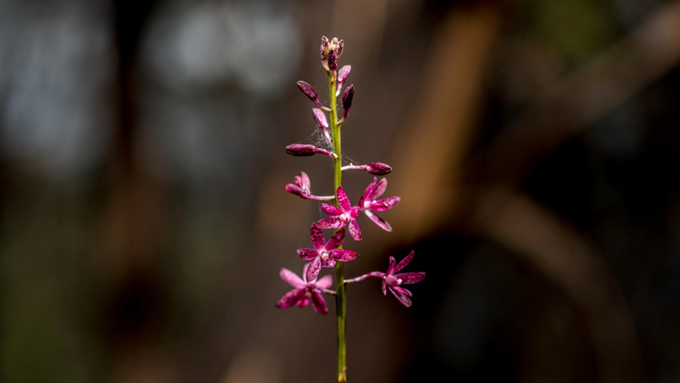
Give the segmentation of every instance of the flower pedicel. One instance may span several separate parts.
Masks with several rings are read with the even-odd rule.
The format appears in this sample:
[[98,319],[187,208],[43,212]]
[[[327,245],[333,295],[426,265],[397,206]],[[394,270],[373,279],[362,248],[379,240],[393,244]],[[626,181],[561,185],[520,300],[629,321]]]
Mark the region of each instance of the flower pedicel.
[[[362,210],[376,225],[388,232],[392,231],[391,225],[374,213],[390,210],[400,202],[400,198],[396,196],[378,199],[386,190],[388,180],[375,178],[368,186],[356,205],[352,206],[349,198],[341,185],[343,171],[358,170],[382,177],[393,171],[389,165],[374,161],[365,165],[342,165],[341,128],[348,117],[355,93],[354,86],[350,84],[341,91],[352,69],[349,64],[338,69],[338,61],[344,50],[344,41],[323,36],[319,50],[322,66],[327,73],[328,83],[329,107],[324,106],[319,99],[317,92],[308,82],[297,81],[298,88],[318,107],[312,109],[315,124],[324,136],[328,149],[306,144],[293,144],[286,147],[286,153],[296,156],[327,155],[333,159],[335,196],[316,196],[311,193],[311,182],[305,171],[294,178],[294,183],[285,185],[286,191],[307,200],[324,201],[334,201],[334,205],[322,203],[320,209],[329,216],[311,225],[310,234],[313,248],[298,249],[297,253],[305,263],[301,278],[286,268],[281,269],[280,277],[295,288],[277,302],[276,307],[284,309],[293,306],[304,307],[310,303],[318,313],[327,314],[328,309],[322,293],[336,297],[338,382],[346,382],[346,285],[372,278],[382,279],[382,292],[386,295],[388,289],[404,306],[411,307],[412,293],[401,285],[418,283],[426,277],[424,272],[399,273],[414,257],[413,251],[397,264],[393,256],[389,258],[389,266],[386,272],[375,271],[352,279],[344,279],[344,263],[357,259],[358,253],[341,248],[345,239],[345,227],[355,241],[362,240],[362,235],[357,220]],[[335,268],[335,290],[331,290],[333,279],[329,274],[317,280],[322,268]],[[335,230],[327,243],[322,230]],[[342,117],[339,118],[337,97],[341,94]]]

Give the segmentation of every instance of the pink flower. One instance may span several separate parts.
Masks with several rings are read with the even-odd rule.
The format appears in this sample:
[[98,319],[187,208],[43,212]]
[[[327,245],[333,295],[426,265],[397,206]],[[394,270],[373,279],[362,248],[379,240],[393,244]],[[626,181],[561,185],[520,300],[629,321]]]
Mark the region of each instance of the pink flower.
[[301,176],[295,176],[294,180],[294,184],[287,184],[284,189],[289,193],[297,195],[304,199],[317,200],[321,200],[325,201],[332,200],[336,197],[332,196],[316,196],[311,193],[311,182],[308,176],[305,172],[301,172]]
[[[332,284],[332,277],[329,275],[325,276],[318,281],[313,280],[309,283],[306,279],[302,279],[286,268],[282,268],[280,272],[280,277],[286,282],[296,288],[287,293],[277,302],[276,307],[282,309],[287,308],[295,304],[299,307],[305,307],[311,301],[313,306],[316,311],[322,314],[328,314],[327,306],[321,292],[326,291]],[[303,278],[306,273],[309,264],[307,264],[303,273]]]
[[322,230],[316,224],[312,224],[311,229],[311,239],[314,249],[306,248],[296,250],[299,256],[305,261],[309,262],[309,267],[307,267],[305,278],[308,280],[314,280],[318,275],[322,267],[335,267],[336,261],[347,262],[354,260],[357,256],[356,252],[337,248],[343,243],[345,236],[345,230],[343,229],[333,234],[326,244]]
[[375,200],[378,198],[385,192],[387,184],[387,180],[383,178],[379,183],[376,177],[364,192],[360,206],[362,211],[377,225],[390,233],[392,230],[391,226],[384,220],[372,212],[382,212],[390,209],[400,202],[400,197],[394,196],[379,200]]
[[411,299],[412,293],[408,290],[402,287],[403,284],[414,284],[423,280],[426,274],[425,272],[414,272],[397,274],[393,274],[401,270],[410,263],[414,256],[414,251],[412,251],[400,262],[395,266],[396,261],[394,257],[389,257],[389,266],[386,273],[376,272],[369,274],[374,277],[381,277],[383,281],[382,286],[383,295],[385,295],[388,288],[399,301],[407,307],[412,305]]
[[361,232],[356,219],[358,217],[363,198],[360,201],[359,205],[352,207],[350,202],[343,188],[340,185],[337,190],[337,198],[339,207],[327,204],[321,204],[322,211],[332,216],[321,220],[317,224],[320,229],[337,229],[348,226],[350,235],[354,240],[359,241],[361,240]]

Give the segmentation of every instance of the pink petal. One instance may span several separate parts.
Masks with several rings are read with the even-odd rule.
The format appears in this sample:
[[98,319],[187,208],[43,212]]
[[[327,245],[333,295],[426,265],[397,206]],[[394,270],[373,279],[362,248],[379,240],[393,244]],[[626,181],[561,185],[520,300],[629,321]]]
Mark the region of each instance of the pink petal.
[[390,290],[393,294],[401,303],[407,307],[410,307],[412,304],[411,299],[407,296],[401,292],[397,291],[395,291],[394,287],[390,287]]
[[408,290],[402,287],[398,286],[391,286],[391,288],[400,293],[407,296],[412,297],[412,293]]
[[301,188],[309,190],[311,190],[311,182],[308,176],[305,172],[301,172],[301,185],[300,183]]
[[394,277],[395,277],[402,280],[401,284],[412,284],[417,283],[421,281],[425,278],[426,274],[425,272],[409,272],[411,273],[407,273],[395,274]]
[[311,296],[313,306],[316,311],[321,314],[327,314],[328,312],[327,306],[324,299],[320,292],[319,292],[315,290],[311,292],[312,296],[312,298]]
[[335,266],[336,262],[337,261],[331,258],[329,258],[325,260],[321,260],[321,266],[325,268],[330,268]]
[[348,227],[350,235],[355,241],[360,241],[362,238],[360,229],[358,223],[355,221],[357,220],[353,220],[349,223]]
[[318,281],[315,284],[318,288],[323,289],[327,289],[331,287],[332,285],[332,277],[331,275],[327,275],[323,277]]
[[411,251],[403,260],[399,262],[393,270],[393,274],[398,272],[410,263],[414,256],[415,251]]
[[388,268],[386,272],[386,275],[390,275],[394,273],[394,268],[396,261],[394,257],[390,256],[389,259],[389,264]]
[[300,176],[295,176],[294,179],[295,186],[296,185],[301,188],[303,186],[301,177]]
[[302,248],[304,249],[298,249],[297,252],[301,259],[308,262],[318,257],[319,253],[316,249]]
[[363,212],[377,225],[384,230],[389,232],[393,231],[390,225],[380,217],[370,211],[367,210]]
[[394,197],[390,197],[377,201],[373,202],[370,207],[370,210],[377,212],[385,211],[390,209],[397,205],[400,201],[400,197],[396,196],[392,196]]
[[351,208],[351,204],[342,186],[337,187],[337,196],[338,204],[342,210],[343,211],[349,211]]
[[331,256],[333,259],[339,261],[344,262],[348,262],[353,260],[357,257],[357,253],[353,251],[342,249],[337,249],[332,251]]
[[383,276],[382,281],[382,289],[383,295],[386,295],[387,289],[386,277],[385,279]]
[[306,272],[305,276],[307,281],[315,281],[321,269],[321,262],[319,258],[317,258],[319,257],[315,258],[310,262],[308,267],[306,268]]
[[302,191],[300,187],[296,185],[292,184],[286,184],[285,187],[286,192],[297,195],[304,198],[302,195]]
[[[359,214],[361,210],[360,209],[360,205],[353,207],[350,212],[350,216],[354,219],[358,218]],[[363,201],[363,196],[362,199]]]
[[325,249],[329,251],[337,249],[344,242],[345,236],[345,231],[346,230],[342,229],[337,232],[331,236],[331,237],[326,245]]
[[364,200],[372,200],[368,197],[372,194],[373,190],[374,187],[377,182],[377,177],[373,177],[375,178],[373,180],[365,190],[364,194],[363,195]]
[[317,125],[317,126],[325,128],[329,127],[325,114],[321,109],[315,108],[312,109],[313,113],[313,116]]
[[378,182],[375,186],[370,194],[367,199],[374,200],[381,196],[385,191],[387,186],[387,180],[388,179],[384,178]]
[[283,280],[294,287],[299,288],[303,287],[305,286],[305,282],[293,272],[283,267],[280,271],[280,276],[282,280]]
[[311,224],[310,231],[311,241],[315,249],[323,249],[323,248],[325,244],[325,239],[323,233],[319,227],[315,224]]
[[343,221],[341,220],[336,216],[332,216],[334,217],[329,217],[321,220],[316,223],[316,224],[319,228],[324,230],[331,229],[338,229],[343,227],[347,224]]
[[305,295],[306,291],[305,289],[296,289],[287,293],[277,302],[276,307],[282,309],[287,308],[298,302],[301,298]]
[[302,308],[308,305],[310,300],[307,296],[303,296],[299,301],[297,301],[296,305],[301,308]]
[[343,211],[337,207],[333,205],[322,203],[321,206],[322,211],[326,214],[330,215],[335,216],[343,214]]

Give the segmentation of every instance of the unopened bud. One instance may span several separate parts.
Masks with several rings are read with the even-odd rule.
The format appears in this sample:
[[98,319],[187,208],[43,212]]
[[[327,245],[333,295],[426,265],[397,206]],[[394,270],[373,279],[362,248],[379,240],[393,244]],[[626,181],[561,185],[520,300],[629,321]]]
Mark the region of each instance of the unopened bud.
[[366,169],[368,173],[375,175],[384,175],[389,174],[392,170],[392,168],[388,165],[384,163],[369,163]]
[[340,58],[343,52],[344,48],[344,40],[340,40],[337,45],[337,50],[336,48],[338,58]]
[[286,147],[286,152],[291,155],[296,156],[311,156],[318,153],[327,155],[335,159],[339,158],[336,154],[321,148],[312,145],[302,144],[293,144]]
[[343,84],[346,80],[351,70],[351,65],[344,65],[338,72],[338,84]]
[[345,89],[342,99],[342,104],[344,111],[344,117],[346,118],[348,114],[348,112],[352,104],[352,102],[354,94],[354,88],[352,84]]
[[333,72],[337,70],[337,61],[338,57],[336,51],[334,50],[330,50],[328,56],[328,65],[329,69]]
[[318,106],[321,108],[325,108],[324,107],[318,99],[318,96],[315,90],[311,85],[304,81],[299,81],[298,80],[297,85],[302,92],[312,101]]
[[320,51],[320,56],[322,65],[327,71],[328,69],[328,60],[329,42],[328,38],[326,36],[322,36],[321,40]]
[[317,108],[313,108],[313,116],[317,126],[323,133],[328,142],[331,143],[332,139],[328,130],[329,126],[326,117],[325,113],[321,110]]

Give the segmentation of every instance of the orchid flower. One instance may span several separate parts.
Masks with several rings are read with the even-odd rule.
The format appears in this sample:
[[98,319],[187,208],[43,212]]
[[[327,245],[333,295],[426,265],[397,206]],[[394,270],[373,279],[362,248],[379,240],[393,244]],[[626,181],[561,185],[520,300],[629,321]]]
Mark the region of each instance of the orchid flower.
[[317,224],[312,224],[310,231],[311,233],[311,239],[314,249],[306,248],[296,250],[298,254],[304,261],[309,262],[309,266],[306,270],[306,280],[314,280],[318,275],[322,267],[335,267],[336,261],[347,262],[354,260],[357,256],[356,252],[342,249],[338,249],[343,243],[345,236],[345,230],[341,228],[338,232],[334,233],[326,244],[325,238],[323,233]]
[[410,263],[414,256],[415,251],[411,251],[402,261],[395,265],[396,262],[394,257],[389,257],[389,266],[386,273],[372,273],[374,277],[380,275],[383,281],[382,286],[383,295],[386,295],[388,289],[392,292],[399,301],[407,307],[412,305],[411,299],[412,293],[408,290],[402,287],[403,284],[414,284],[423,280],[426,274],[425,272],[414,272],[395,274],[401,270]]
[[379,200],[375,200],[378,198],[385,192],[387,185],[387,181],[384,177],[379,183],[375,177],[371,184],[369,184],[362,197],[360,205],[362,211],[377,225],[386,231],[391,232],[392,230],[391,226],[387,222],[373,212],[382,212],[390,209],[400,202],[400,197],[396,196],[386,198]]
[[280,275],[281,279],[296,288],[285,294],[277,303],[276,307],[282,309],[295,305],[302,308],[306,306],[311,301],[315,310],[321,314],[328,314],[327,306],[323,297],[321,294],[326,291],[332,284],[332,277],[329,275],[325,276],[318,281],[315,279],[308,282],[304,276],[307,272],[309,264],[306,264],[303,273],[303,280],[291,271],[285,268],[281,268]]
[[316,196],[311,193],[311,182],[308,176],[305,172],[301,172],[301,176],[294,176],[294,184],[287,184],[284,189],[289,193],[297,195],[304,199],[324,201],[332,200],[336,197],[332,196]]
[[332,205],[322,203],[321,206],[323,212],[332,216],[318,221],[317,224],[320,229],[337,229],[348,226],[350,235],[355,241],[361,241],[361,232],[358,223],[355,221],[359,214],[360,208],[362,206],[363,196],[360,201],[359,205],[352,207],[350,202],[343,188],[340,185],[337,189],[337,198],[339,207]]

